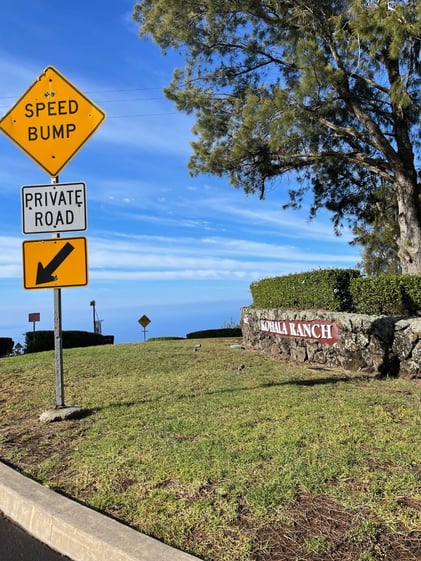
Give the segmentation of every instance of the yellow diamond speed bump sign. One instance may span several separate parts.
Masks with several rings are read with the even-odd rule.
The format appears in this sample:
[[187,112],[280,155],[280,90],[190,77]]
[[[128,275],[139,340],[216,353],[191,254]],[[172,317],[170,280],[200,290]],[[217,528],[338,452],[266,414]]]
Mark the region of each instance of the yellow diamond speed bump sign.
[[87,243],[85,237],[75,237],[71,238],[53,238],[42,240],[31,240],[23,242],[23,276],[25,289],[58,288],[84,286],[88,284],[87,263]]
[[60,172],[95,132],[105,119],[105,113],[52,66],[48,66],[0,121],[0,129],[47,173],[52,177],[57,177]]

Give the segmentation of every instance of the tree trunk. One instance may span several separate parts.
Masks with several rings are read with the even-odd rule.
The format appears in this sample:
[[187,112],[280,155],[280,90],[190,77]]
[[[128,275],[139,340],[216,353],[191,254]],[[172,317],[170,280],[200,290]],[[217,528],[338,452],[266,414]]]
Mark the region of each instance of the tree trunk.
[[398,207],[398,214],[399,236],[398,242],[399,250],[399,257],[403,274],[421,274],[421,211],[417,185],[416,180],[401,176],[397,178],[395,185],[395,189]]

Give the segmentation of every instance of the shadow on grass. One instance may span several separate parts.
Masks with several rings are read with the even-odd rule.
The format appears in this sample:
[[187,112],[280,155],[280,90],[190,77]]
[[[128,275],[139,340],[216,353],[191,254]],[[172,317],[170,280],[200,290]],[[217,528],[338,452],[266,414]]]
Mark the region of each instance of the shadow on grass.
[[293,379],[280,382],[270,381],[250,387],[234,387],[211,391],[185,393],[177,395],[173,393],[147,398],[137,400],[114,402],[104,406],[100,406],[91,410],[93,413],[108,409],[119,408],[127,408],[144,404],[152,403],[161,401],[165,401],[169,398],[175,401],[215,395],[220,395],[248,391],[253,391],[261,389],[282,387],[289,386],[310,386],[329,385],[344,382],[362,382],[367,380],[366,376],[352,377],[343,376],[341,377],[335,376],[329,377],[310,379]]
[[366,381],[366,377],[324,377],[326,378],[308,379],[296,379],[283,382],[277,385],[287,385],[310,386],[316,386],[321,385],[332,384],[342,382],[353,382]]

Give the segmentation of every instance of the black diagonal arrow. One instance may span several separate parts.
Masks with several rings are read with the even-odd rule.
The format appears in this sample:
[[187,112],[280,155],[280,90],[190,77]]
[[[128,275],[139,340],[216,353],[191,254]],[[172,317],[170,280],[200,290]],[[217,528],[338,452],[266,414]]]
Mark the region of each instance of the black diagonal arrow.
[[40,263],[38,263],[36,281],[36,285],[48,283],[56,280],[54,273],[56,270],[65,260],[75,248],[68,241],[45,267]]

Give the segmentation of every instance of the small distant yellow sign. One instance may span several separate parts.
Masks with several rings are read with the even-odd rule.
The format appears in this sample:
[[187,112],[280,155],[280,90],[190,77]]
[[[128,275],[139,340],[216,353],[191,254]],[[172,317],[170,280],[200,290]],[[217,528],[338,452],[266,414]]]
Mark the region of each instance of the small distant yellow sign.
[[139,324],[144,328],[146,328],[151,322],[151,320],[145,315],[143,315],[138,321]]
[[57,177],[60,172],[95,132],[105,119],[105,113],[52,66],[48,66],[0,121],[0,130],[10,138],[13,142],[39,165],[42,169],[52,177]]
[[23,242],[23,272],[24,288],[29,289],[52,288],[60,288],[76,286],[84,286],[88,284],[87,261],[87,243],[85,237],[75,237],[71,238],[51,238],[43,240],[31,240]]

